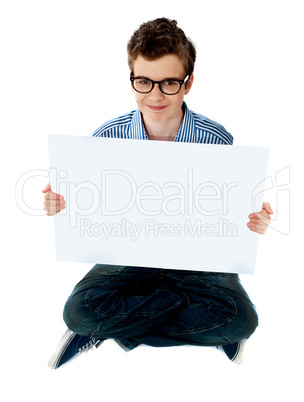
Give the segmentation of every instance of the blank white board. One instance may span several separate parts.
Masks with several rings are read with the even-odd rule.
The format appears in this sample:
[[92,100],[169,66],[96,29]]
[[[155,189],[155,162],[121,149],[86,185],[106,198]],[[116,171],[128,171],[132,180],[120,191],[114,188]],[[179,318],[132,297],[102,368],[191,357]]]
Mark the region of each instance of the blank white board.
[[156,141],[116,139],[77,136],[49,135],[50,175],[52,190],[63,195],[66,201],[66,209],[55,216],[55,230],[57,260],[133,266],[240,273],[254,273],[259,235],[247,228],[248,214],[262,209],[263,185],[266,173],[268,154],[268,148],[247,147]]

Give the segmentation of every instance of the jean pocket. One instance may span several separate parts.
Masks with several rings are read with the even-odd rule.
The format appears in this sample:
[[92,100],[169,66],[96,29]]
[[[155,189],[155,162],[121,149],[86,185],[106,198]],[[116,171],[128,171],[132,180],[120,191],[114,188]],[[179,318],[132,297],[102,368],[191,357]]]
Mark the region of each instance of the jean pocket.
[[88,274],[89,275],[96,275],[100,276],[101,275],[107,275],[118,274],[122,272],[126,267],[126,266],[111,265],[101,264],[96,264]]

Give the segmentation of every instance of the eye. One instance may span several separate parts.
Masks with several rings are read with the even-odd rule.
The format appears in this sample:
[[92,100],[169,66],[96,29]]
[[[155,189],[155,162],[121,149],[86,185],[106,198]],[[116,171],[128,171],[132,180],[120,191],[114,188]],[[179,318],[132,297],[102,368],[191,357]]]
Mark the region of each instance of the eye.
[[163,84],[166,86],[173,86],[178,85],[180,84],[176,81],[172,80],[166,80],[162,82],[164,83]]
[[136,84],[143,85],[150,85],[151,83],[152,82],[144,78],[141,78],[136,80]]

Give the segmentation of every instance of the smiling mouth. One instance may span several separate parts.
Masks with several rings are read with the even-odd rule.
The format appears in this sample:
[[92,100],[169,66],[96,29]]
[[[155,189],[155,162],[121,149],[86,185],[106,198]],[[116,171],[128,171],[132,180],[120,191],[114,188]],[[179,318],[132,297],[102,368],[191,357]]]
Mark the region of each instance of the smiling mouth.
[[148,108],[153,111],[159,111],[163,110],[168,106],[153,106],[147,105]]

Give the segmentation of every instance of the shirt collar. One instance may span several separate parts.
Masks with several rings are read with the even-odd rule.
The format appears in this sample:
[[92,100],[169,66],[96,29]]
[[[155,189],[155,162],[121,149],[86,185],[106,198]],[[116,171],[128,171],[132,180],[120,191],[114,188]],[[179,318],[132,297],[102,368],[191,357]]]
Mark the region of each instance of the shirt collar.
[[[184,117],[182,123],[176,136],[174,140],[176,142],[194,142],[195,130],[195,126],[194,119],[191,112],[184,101],[183,106],[184,112]],[[146,132],[144,126],[140,110],[138,108],[135,112],[132,118],[130,126],[130,139],[138,139],[149,140]]]
[[184,113],[184,117],[182,123],[174,141],[177,142],[195,142],[195,125],[194,118],[191,112],[188,108],[185,102],[183,104]]
[[137,109],[134,114],[131,121],[130,126],[130,138],[133,139],[137,139],[148,140],[147,134],[146,133],[141,115],[141,113],[139,109]]

